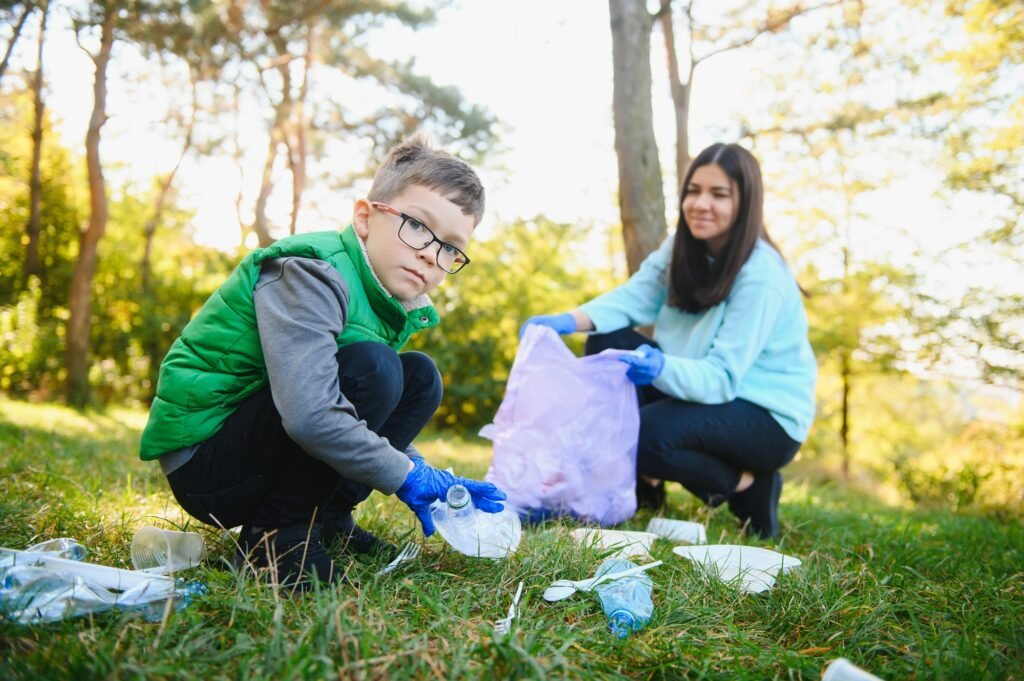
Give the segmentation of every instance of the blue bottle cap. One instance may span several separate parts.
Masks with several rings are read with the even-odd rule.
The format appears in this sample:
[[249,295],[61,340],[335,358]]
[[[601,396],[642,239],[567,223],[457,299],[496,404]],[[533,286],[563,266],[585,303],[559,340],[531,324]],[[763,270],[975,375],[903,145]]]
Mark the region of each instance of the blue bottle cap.
[[609,626],[613,634],[619,638],[624,638],[637,628],[636,621],[633,615],[628,611],[621,608],[610,613],[608,617],[609,621]]

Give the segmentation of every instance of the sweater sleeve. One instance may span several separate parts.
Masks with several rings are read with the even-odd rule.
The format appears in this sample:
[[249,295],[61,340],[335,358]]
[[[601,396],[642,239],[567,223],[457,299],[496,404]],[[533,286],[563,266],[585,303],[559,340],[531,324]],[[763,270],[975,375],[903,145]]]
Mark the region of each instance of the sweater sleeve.
[[389,494],[397,490],[405,480],[409,465],[408,457],[368,428],[340,389],[336,356],[338,338],[345,324],[349,295],[348,287],[338,272],[325,262],[310,258],[288,257],[265,262],[254,292],[256,317],[273,399],[287,434],[311,456],[322,461],[343,476]]
[[742,379],[763,350],[782,310],[783,294],[762,279],[738,277],[732,292],[726,301],[722,322],[706,355],[700,358],[689,358],[666,355],[664,368],[653,384],[659,390],[678,399],[707,404],[725,403],[735,399]]
[[627,327],[653,324],[667,297],[667,272],[675,236],[669,236],[658,249],[648,256],[634,275],[624,284],[580,306],[580,310],[590,317],[597,333],[605,333]]

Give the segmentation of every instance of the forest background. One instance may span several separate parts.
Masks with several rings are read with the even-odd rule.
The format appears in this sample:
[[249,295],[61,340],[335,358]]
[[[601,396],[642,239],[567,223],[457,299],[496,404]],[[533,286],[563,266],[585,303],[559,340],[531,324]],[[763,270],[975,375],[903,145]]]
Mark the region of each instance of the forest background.
[[769,227],[805,289],[819,371],[817,422],[800,456],[807,472],[844,477],[889,501],[1019,519],[1024,499],[1024,278],[1020,271],[1024,241],[1024,7],[1012,0],[870,0],[558,3],[231,0],[60,2],[0,2],[0,392],[13,399],[64,402],[80,408],[145,407],[153,393],[158,363],[190,317],[247,251],[290,233],[343,227],[382,153],[395,141],[417,130],[481,168],[492,206],[471,248],[472,266],[446,281],[434,297],[444,323],[412,344],[436,358],[447,386],[435,429],[471,435],[491,419],[501,399],[522,321],[532,314],[564,311],[626,278],[677,221],[677,181],[692,154],[712,141],[739,141],[760,157],[766,178]]

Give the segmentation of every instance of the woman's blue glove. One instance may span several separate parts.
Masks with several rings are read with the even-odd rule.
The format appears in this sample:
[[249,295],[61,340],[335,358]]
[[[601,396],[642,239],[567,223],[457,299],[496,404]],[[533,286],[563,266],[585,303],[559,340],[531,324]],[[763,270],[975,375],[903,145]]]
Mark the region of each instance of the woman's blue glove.
[[635,354],[629,354],[618,356],[619,360],[629,365],[626,375],[633,383],[639,386],[643,386],[651,384],[663,370],[665,362],[664,352],[647,344],[643,344],[636,349]]
[[507,498],[496,486],[490,483],[455,476],[449,472],[436,469],[428,464],[420,457],[410,457],[415,466],[408,474],[404,483],[395,493],[419,518],[425,536],[431,536],[435,530],[429,506],[438,499],[444,500],[450,487],[457,484],[465,485],[470,494],[477,509],[493,514],[505,508],[499,502]]
[[521,339],[527,326],[533,324],[546,326],[552,329],[557,333],[561,335],[573,333],[576,331],[576,321],[572,314],[568,313],[553,315],[541,315],[530,317],[521,327],[519,331],[519,338]]

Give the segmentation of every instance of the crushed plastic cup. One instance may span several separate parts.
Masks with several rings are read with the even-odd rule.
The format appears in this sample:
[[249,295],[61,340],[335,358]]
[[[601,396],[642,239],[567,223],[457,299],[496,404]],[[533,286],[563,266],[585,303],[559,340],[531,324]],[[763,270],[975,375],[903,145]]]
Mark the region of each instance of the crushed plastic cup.
[[618,549],[608,557],[610,558],[627,558],[631,557],[650,558],[650,550],[656,535],[649,532],[610,530],[589,528],[579,528],[571,532],[571,537],[577,542],[585,546],[593,546],[599,549]]
[[203,537],[197,533],[174,531],[148,526],[138,530],[133,537],[130,552],[133,565],[136,570],[152,574],[168,574],[197,566],[204,556],[205,546]]
[[880,678],[855,665],[849,660],[845,658],[837,658],[831,662],[825,670],[821,681],[882,681]]
[[685,542],[691,544],[706,544],[706,529],[702,523],[655,517],[649,521],[646,531],[655,534],[659,537],[673,541]]

